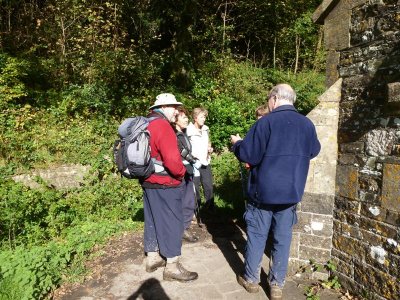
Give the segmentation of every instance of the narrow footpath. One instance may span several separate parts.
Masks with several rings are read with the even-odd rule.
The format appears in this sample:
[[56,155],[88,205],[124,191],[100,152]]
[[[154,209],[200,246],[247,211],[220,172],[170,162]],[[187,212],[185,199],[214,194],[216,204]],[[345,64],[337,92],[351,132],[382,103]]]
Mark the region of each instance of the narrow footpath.
[[[55,292],[52,299],[65,300],[94,300],[102,299],[106,300],[123,299],[165,300],[230,299],[268,299],[267,275],[269,258],[264,254],[261,275],[261,288],[258,294],[249,294],[236,281],[236,274],[241,273],[243,269],[243,256],[245,244],[245,235],[241,227],[232,222],[226,223],[218,223],[209,223],[201,228],[192,224],[193,230],[201,239],[195,243],[184,243],[182,251],[182,261],[184,266],[191,270],[199,273],[199,279],[190,283],[168,282],[162,280],[162,268],[152,273],[146,273],[144,259],[142,237],[142,233],[126,234],[110,242],[103,250],[104,255],[90,263],[88,267],[92,272],[82,284],[63,286]],[[284,300],[293,300],[306,299],[305,288],[312,283],[300,281],[292,277],[287,279],[284,291]],[[323,290],[320,294],[320,300],[338,300],[341,296],[338,292]]]

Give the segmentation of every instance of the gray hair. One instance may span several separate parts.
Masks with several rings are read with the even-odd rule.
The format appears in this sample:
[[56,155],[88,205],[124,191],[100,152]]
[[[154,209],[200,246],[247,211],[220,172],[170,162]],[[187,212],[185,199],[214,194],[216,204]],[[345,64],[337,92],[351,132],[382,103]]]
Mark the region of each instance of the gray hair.
[[294,104],[296,100],[296,93],[290,85],[286,84],[278,84],[271,89],[268,99],[274,96],[277,96],[278,99],[286,100]]
[[203,113],[206,117],[208,116],[208,112],[205,108],[199,107],[198,108],[194,108],[193,113],[192,111],[192,116],[194,120],[195,120],[200,113]]

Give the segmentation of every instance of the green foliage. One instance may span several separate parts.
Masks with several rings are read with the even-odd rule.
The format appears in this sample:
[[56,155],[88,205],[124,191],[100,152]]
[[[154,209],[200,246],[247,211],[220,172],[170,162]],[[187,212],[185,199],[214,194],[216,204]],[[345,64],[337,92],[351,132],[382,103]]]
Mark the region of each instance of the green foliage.
[[318,103],[318,96],[322,94],[325,90],[324,79],[324,75],[320,73],[313,71],[305,71],[301,73],[295,74],[288,72],[284,72],[272,69],[268,69],[270,70],[266,70],[264,79],[269,82],[273,85],[280,83],[289,83],[293,87],[297,94],[297,98],[295,106],[301,114],[305,114],[309,113]]
[[106,238],[113,234],[122,230],[133,229],[132,225],[125,222],[103,221],[101,222],[96,221],[92,222],[85,222],[66,230],[65,235],[62,240],[50,242],[42,246],[35,246],[28,248],[24,246],[19,246],[12,250],[3,250],[0,254],[0,300],[25,299],[42,299],[57,286],[60,282],[63,276],[73,273],[77,271],[82,272],[82,262],[96,244],[100,244],[104,242]]
[[76,113],[88,115],[94,112],[104,113],[108,113],[111,111],[111,107],[112,101],[108,97],[108,92],[107,87],[103,85],[100,82],[95,84],[86,84],[82,86],[74,85],[69,86],[67,90],[63,92],[64,96],[60,108],[67,114],[72,115]]
[[25,60],[16,58],[0,52],[0,108],[3,108],[10,104],[16,104],[20,100],[28,95],[28,90],[25,84],[25,82],[27,75],[27,70],[29,67],[29,62]]
[[232,152],[226,150],[217,155],[213,155],[211,162],[213,170],[213,180],[215,188],[215,202],[219,210],[218,214],[221,218],[225,217],[231,219],[236,218],[240,218],[244,211],[244,196],[243,188],[246,188],[242,185],[241,178],[241,173],[239,161],[236,158]]
[[213,67],[219,70],[207,68],[200,71],[190,95],[184,101],[189,107],[202,106],[208,109],[209,113],[207,122],[210,127],[211,139],[215,148],[220,151],[225,147],[229,146],[229,139],[231,134],[239,134],[243,136],[256,120],[255,115],[255,109],[259,106],[265,103],[269,91],[272,86],[279,83],[289,83],[295,90],[297,94],[297,100],[295,105],[300,113],[306,114],[314,108],[318,103],[317,97],[322,94],[325,89],[324,84],[324,75],[313,71],[309,71],[296,74],[270,69],[266,70],[254,67],[247,63],[238,63],[231,59],[225,58]]
[[302,266],[300,268],[301,273],[308,272],[319,272],[324,270],[329,272],[329,276],[326,280],[318,282],[310,286],[306,286],[305,293],[307,300],[319,300],[320,296],[319,294],[322,289],[333,289],[337,290],[341,288],[341,285],[337,276],[333,274],[336,270],[336,265],[330,260],[323,264],[318,263],[311,258],[308,265]]

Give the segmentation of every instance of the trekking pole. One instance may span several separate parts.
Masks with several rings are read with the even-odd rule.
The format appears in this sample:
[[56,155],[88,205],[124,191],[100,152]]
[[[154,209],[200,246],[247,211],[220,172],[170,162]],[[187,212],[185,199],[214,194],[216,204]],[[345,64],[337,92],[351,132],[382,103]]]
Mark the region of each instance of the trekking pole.
[[242,193],[245,205],[246,208],[247,193],[246,191],[247,187],[246,176],[244,175],[246,170],[244,170],[243,165],[242,163],[239,163],[240,179],[241,179],[242,187]]
[[196,217],[197,223],[199,227],[202,227],[203,224],[201,218],[200,213],[200,209],[196,198],[195,202],[196,201],[195,215]]

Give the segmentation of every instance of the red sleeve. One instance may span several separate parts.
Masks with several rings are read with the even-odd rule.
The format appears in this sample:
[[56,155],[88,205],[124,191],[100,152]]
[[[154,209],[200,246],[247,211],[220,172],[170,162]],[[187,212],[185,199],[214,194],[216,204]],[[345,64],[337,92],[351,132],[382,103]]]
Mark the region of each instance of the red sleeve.
[[182,179],[186,171],[186,169],[182,162],[181,156],[178,149],[177,143],[177,139],[176,135],[171,126],[166,120],[162,119],[158,119],[150,123],[148,128],[150,132],[151,136],[151,148],[152,146],[151,156],[163,162],[164,168],[166,168],[174,178],[178,179]]

